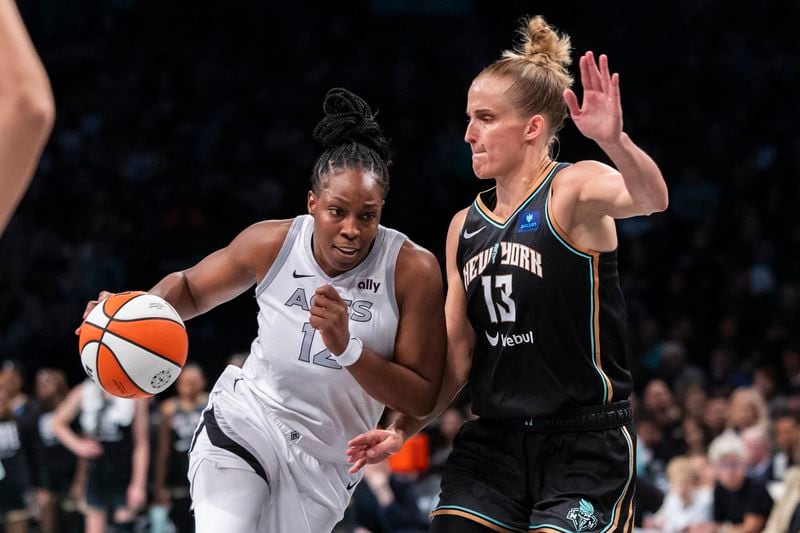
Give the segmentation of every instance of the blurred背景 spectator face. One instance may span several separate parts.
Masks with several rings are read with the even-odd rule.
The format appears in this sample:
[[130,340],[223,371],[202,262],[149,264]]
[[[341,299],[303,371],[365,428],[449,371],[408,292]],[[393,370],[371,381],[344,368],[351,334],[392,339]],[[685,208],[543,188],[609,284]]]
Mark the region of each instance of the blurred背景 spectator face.
[[206,383],[204,373],[198,366],[192,365],[187,365],[181,372],[176,383],[176,389],[178,394],[181,398],[192,399],[204,391]]
[[744,458],[736,454],[725,454],[714,466],[716,477],[721,486],[730,491],[735,491],[741,488],[744,482],[745,476],[745,469],[746,467]]
[[725,398],[718,397],[707,400],[704,410],[703,421],[706,428],[710,431],[712,435],[719,435],[724,429],[727,421],[728,403]]
[[791,455],[793,450],[797,444],[798,430],[798,425],[794,417],[788,416],[784,416],[779,418],[775,421],[773,426],[774,430],[774,437],[775,445],[779,450]]

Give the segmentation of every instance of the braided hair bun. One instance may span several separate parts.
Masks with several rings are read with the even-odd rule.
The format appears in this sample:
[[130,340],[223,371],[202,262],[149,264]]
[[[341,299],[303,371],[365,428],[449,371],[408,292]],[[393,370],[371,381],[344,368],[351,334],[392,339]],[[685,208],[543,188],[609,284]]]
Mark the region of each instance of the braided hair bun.
[[316,126],[313,132],[314,138],[322,144],[326,150],[344,144],[355,143],[364,145],[376,151],[382,159],[389,160],[388,142],[385,138],[368,105],[362,98],[343,88],[333,88],[327,92],[323,105],[325,116]]

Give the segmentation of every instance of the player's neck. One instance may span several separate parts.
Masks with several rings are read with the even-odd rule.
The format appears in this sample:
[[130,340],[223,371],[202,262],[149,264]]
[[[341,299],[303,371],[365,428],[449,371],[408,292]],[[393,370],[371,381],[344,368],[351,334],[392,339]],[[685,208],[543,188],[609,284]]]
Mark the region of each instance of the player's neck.
[[496,178],[496,204],[493,213],[505,219],[516,210],[520,203],[524,201],[546,178],[554,163],[546,154],[539,157],[536,162],[521,165],[519,169],[505,176]]

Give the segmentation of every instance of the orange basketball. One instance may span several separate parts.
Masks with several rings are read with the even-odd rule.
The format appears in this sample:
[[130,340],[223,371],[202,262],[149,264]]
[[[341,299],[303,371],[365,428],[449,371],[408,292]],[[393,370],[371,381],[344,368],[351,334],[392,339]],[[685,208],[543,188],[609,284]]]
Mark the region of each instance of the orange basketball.
[[107,392],[115,396],[127,398],[144,398],[149,397],[165,389],[175,381],[186,361],[188,352],[188,337],[182,320],[173,307],[160,297],[142,291],[115,294],[99,304],[88,315],[81,328],[79,347],[83,367],[89,377]]

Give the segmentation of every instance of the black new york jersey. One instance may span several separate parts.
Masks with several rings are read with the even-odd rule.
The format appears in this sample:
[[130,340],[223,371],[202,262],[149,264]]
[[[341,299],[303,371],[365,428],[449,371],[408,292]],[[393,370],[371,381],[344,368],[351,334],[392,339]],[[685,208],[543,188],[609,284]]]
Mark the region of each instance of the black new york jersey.
[[496,200],[495,188],[480,194],[468,211],[459,240],[457,262],[467,294],[467,313],[477,336],[468,388],[476,415],[489,418],[537,417],[566,412],[578,407],[602,405],[628,398],[633,384],[626,364],[625,341],[626,312],[618,277],[616,252],[596,253],[570,244],[564,231],[559,229],[549,210],[551,186],[556,173],[568,165],[554,164],[545,178],[515,212],[505,222],[492,213]]

